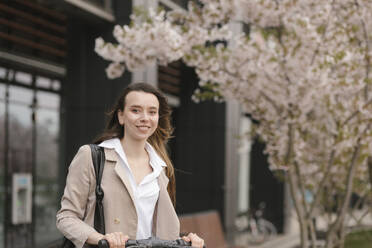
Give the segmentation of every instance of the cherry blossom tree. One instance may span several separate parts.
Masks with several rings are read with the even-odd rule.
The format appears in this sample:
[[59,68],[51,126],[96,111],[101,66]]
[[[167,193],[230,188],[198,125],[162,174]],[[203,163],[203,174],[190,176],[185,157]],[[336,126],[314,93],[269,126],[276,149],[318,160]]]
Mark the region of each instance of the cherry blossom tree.
[[[155,62],[163,65],[181,59],[189,66],[194,67],[200,80],[199,85],[213,90],[215,96],[237,100],[245,112],[258,122],[255,131],[265,142],[271,170],[282,170],[289,185],[301,232],[301,247],[315,247],[316,235],[313,219],[318,215],[329,216],[325,247],[343,247],[348,223],[355,210],[350,204],[352,194],[358,194],[361,199],[369,199],[371,187],[370,179],[372,164],[369,157],[372,153],[372,105],[371,82],[372,0],[201,0],[197,2],[190,0],[187,11],[176,10],[168,12],[151,10],[146,14],[133,15],[131,26],[115,26],[113,34],[118,44],[107,43],[101,38],[96,39],[95,51],[111,63],[106,70],[109,78],[120,77],[125,68],[132,72]],[[306,202],[306,192],[311,192],[314,200]],[[239,32],[231,32],[234,25],[242,26]],[[195,97],[203,98],[203,91],[195,91]]]

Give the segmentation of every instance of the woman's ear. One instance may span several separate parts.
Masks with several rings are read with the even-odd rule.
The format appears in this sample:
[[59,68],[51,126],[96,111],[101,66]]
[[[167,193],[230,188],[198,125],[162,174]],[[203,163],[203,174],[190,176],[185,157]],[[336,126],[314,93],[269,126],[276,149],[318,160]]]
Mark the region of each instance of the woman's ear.
[[117,114],[118,120],[120,125],[123,126],[124,124],[124,111],[123,111],[119,109],[117,112]]

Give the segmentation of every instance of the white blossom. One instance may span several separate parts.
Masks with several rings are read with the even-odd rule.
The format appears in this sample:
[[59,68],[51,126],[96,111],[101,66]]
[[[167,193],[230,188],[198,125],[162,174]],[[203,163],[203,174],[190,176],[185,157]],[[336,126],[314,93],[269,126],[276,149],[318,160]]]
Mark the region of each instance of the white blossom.
[[108,78],[113,79],[120,77],[124,72],[125,71],[125,67],[121,64],[114,62],[112,63],[110,63],[108,67],[107,66],[106,71]]

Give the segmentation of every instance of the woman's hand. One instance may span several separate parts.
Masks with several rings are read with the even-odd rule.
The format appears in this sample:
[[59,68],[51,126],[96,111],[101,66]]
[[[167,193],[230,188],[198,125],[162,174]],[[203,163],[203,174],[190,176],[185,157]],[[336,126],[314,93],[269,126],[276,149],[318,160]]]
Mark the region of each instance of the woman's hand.
[[192,241],[191,242],[192,247],[201,248],[203,248],[204,244],[204,240],[197,235],[193,233],[189,233],[187,236],[183,236],[182,239],[188,242]]
[[121,232],[115,232],[113,233],[105,234],[103,237],[103,239],[105,239],[108,241],[109,245],[110,248],[125,248],[125,244],[126,242],[129,238],[129,236],[125,235]]
[[87,243],[97,245],[99,241],[99,240],[104,239],[108,241],[110,248],[125,248],[125,244],[129,237],[121,232],[116,232],[103,235],[97,232],[96,233],[92,233],[89,237],[88,236]]

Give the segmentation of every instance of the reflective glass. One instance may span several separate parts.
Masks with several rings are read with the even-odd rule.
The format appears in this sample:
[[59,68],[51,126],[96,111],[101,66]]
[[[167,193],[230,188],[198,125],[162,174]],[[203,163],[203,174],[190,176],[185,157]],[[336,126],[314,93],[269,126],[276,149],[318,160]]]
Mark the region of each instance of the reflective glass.
[[36,231],[35,236],[36,244],[42,246],[56,239],[60,238],[60,234],[56,228],[55,223],[55,216],[59,206],[58,191],[58,149],[59,127],[59,115],[60,97],[56,94],[38,91],[37,96],[36,133],[37,140],[36,171],[37,182],[35,186],[36,192],[35,205],[36,203]]
[[[8,156],[8,175],[9,179],[15,173],[25,173],[32,174],[33,157],[33,150],[32,141],[33,133],[32,128],[33,124],[32,119],[32,112],[31,105],[33,97],[33,93],[32,90],[21,87],[11,85],[9,88],[9,103],[8,110],[9,108],[8,123],[9,127],[8,131],[9,137],[8,147],[9,151]],[[27,247],[30,243],[32,239],[32,230],[31,225],[27,224],[25,225],[11,225],[7,226],[8,247]],[[11,202],[7,203],[9,207],[13,208]],[[11,221],[12,221],[11,215],[6,217]],[[27,206],[33,206],[30,204],[24,204]]]
[[6,78],[10,81],[12,81],[14,78],[15,73],[14,70],[8,70],[8,74],[7,77],[9,78]]
[[21,83],[28,85],[31,85],[32,81],[32,75],[28,73],[18,71],[17,73],[16,71],[15,78],[16,82]]
[[53,89],[54,90],[59,91],[61,87],[61,82],[58,80],[53,80],[53,84],[52,82],[53,86],[52,85]]
[[0,67],[0,78],[5,78],[6,76],[7,69],[3,67]]
[[36,79],[36,86],[41,88],[45,88],[49,89],[51,86],[51,79],[43,77],[38,76]]
[[[6,86],[1,78],[5,78],[9,80],[31,85],[33,77],[31,74],[9,70],[7,76],[5,68],[0,67],[0,246],[3,247],[5,234],[7,238],[7,247],[17,248],[29,247],[33,234],[32,227],[35,226],[34,238],[37,247],[45,247],[49,243],[58,239],[62,236],[55,227],[55,215],[59,205],[57,181],[58,163],[59,118],[60,110],[60,98],[58,94],[32,90],[27,88],[13,85]],[[35,211],[36,215],[32,222],[19,225],[8,225],[5,229],[4,224],[7,220],[13,222],[13,216],[4,215],[6,205],[12,210],[12,199],[15,199],[13,194],[9,202],[5,202],[5,178],[9,178],[8,183],[8,190],[12,189],[12,177],[14,173],[24,173],[31,174],[35,172],[36,185],[32,186],[35,191]],[[36,77],[38,87],[60,89],[60,81],[42,77]],[[8,108],[7,130],[9,140],[5,145],[5,112]],[[8,172],[5,176],[5,150],[8,150]],[[5,94],[6,87],[10,90],[7,100]],[[5,105],[8,100],[7,107]]]
[[31,90],[16,86],[9,86],[9,136],[10,158],[11,156],[10,162],[16,163],[16,168],[11,168],[15,171],[20,172],[32,172],[32,159],[31,155],[32,151],[32,112],[30,106],[31,106],[33,94]]

